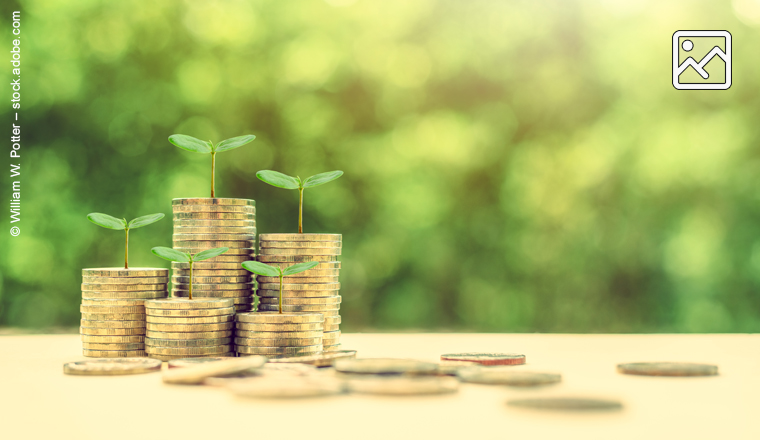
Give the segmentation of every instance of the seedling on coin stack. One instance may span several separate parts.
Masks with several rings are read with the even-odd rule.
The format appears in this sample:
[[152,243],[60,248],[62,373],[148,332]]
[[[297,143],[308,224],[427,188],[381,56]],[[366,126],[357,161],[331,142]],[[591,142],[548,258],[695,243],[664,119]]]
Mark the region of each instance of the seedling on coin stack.
[[82,316],[80,332],[83,343],[83,355],[90,357],[122,357],[145,356],[146,313],[144,305],[145,299],[162,298],[167,297],[168,270],[160,268],[129,268],[129,231],[154,223],[165,216],[160,213],[143,216],[129,221],[100,213],[91,213],[86,217],[92,222],[105,228],[125,231],[125,259],[123,268],[101,268],[83,269],[82,302],[80,309]]
[[278,311],[281,315],[283,312],[282,308],[283,280],[284,276],[294,275],[316,267],[320,263],[316,262],[308,262],[296,264],[288,267],[284,270],[279,267],[274,267],[260,262],[252,261],[248,261],[241,264],[245,269],[258,275],[270,277],[279,277],[279,283]]
[[190,268],[189,287],[189,293],[188,297],[191,301],[193,298],[192,292],[193,282],[193,266],[194,262],[206,260],[220,255],[228,251],[226,247],[210,249],[200,252],[194,255],[178,251],[174,249],[166,247],[153,247],[152,252],[159,257],[173,262],[184,263],[188,263]]
[[[299,191],[299,217],[297,234],[261,234],[259,238],[259,254],[258,261],[267,263],[282,269],[293,263],[310,261],[320,263],[317,267],[301,273],[296,277],[289,277],[282,284],[282,288],[286,293],[283,307],[284,311],[308,311],[322,313],[325,317],[323,342],[325,351],[339,350],[340,322],[339,307],[340,301],[338,276],[341,264],[338,260],[342,245],[342,234],[319,234],[303,233],[303,195],[305,189],[315,187],[335,180],[343,175],[343,171],[334,171],[318,174],[303,180],[271,170],[264,170],[257,173],[257,177],[268,184],[281,188]],[[269,302],[279,289],[278,284],[281,280],[276,277],[258,276],[260,301],[259,311],[275,310],[275,305]]]

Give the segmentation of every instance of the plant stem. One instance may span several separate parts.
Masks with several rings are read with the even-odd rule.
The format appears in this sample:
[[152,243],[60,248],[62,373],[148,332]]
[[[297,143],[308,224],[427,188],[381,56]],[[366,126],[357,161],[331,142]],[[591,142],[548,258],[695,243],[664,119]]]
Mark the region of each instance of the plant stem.
[[302,214],[303,208],[302,210],[303,200],[303,192],[304,188],[302,187],[298,189],[300,193],[299,208],[299,224],[298,233],[303,233],[302,226]]
[[189,265],[190,265],[189,276],[190,274],[189,285],[189,299],[192,300],[192,294],[193,274],[193,260],[190,260]]
[[128,244],[129,234],[129,230],[127,227],[125,230],[126,234],[125,235],[125,269],[128,269]]
[[215,152],[211,152],[211,160],[212,158],[211,165],[211,198],[215,198]]
[[279,313],[282,314],[282,301],[283,281],[283,275],[281,270],[280,269],[279,282],[280,283],[279,290]]

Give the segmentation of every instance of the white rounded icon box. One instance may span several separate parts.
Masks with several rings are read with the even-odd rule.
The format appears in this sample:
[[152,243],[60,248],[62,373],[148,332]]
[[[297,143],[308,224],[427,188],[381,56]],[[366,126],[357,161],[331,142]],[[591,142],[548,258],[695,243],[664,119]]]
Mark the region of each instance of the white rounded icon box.
[[[731,85],[732,71],[731,67],[732,37],[728,31],[717,31],[689,30],[687,31],[678,31],[673,34],[672,41],[672,83],[674,87],[679,90],[722,90],[729,89]],[[688,56],[684,62],[679,64],[680,44],[680,38],[692,38],[696,39],[701,37],[719,37],[725,39],[725,51],[721,50],[718,46],[713,47],[700,61]],[[688,68],[692,68],[704,79],[708,79],[708,73],[703,69],[716,55],[723,60],[725,64],[725,83],[680,83],[679,76]],[[689,52],[693,46],[693,42],[685,39],[683,49]]]

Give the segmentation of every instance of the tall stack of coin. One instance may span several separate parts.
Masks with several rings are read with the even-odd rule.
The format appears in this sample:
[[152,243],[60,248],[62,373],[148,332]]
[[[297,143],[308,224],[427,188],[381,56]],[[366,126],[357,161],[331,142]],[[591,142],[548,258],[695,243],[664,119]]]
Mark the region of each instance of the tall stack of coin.
[[184,298],[174,298],[146,301],[147,327],[145,342],[145,350],[149,357],[166,361],[179,358],[196,357],[234,356],[233,337],[235,308],[232,298],[196,298],[192,299]]
[[[241,267],[242,262],[255,259],[256,224],[255,219],[255,201],[247,199],[217,198],[188,198],[172,200],[174,230],[173,235],[173,245],[176,250],[193,254],[212,248],[229,247],[228,251],[222,255],[193,264],[193,295],[198,297],[231,298],[234,302],[236,311],[241,312],[250,311],[254,300],[255,281],[250,273]],[[174,297],[188,297],[190,277],[189,263],[172,263],[173,273],[172,281],[173,285],[172,292]]]
[[83,345],[83,355],[90,357],[124,357],[145,356],[146,316],[144,302],[148,299],[163,298],[167,297],[168,269],[156,268],[94,268],[83,269],[82,302],[80,309],[82,316],[80,332]]
[[261,355],[273,358],[313,355],[323,351],[322,341],[324,317],[321,313],[253,312],[236,315],[236,335],[235,342],[239,356],[254,355]]
[[[260,234],[259,239],[259,261],[277,267],[284,268],[300,262],[315,261],[321,262],[315,268],[290,276],[283,277],[283,312],[318,312],[325,316],[323,341],[324,351],[340,349],[340,333],[339,326],[341,319],[339,312],[341,302],[339,276],[341,264],[337,258],[341,254],[342,234]],[[258,276],[259,288],[258,294],[260,299],[259,311],[278,311],[279,278]]]

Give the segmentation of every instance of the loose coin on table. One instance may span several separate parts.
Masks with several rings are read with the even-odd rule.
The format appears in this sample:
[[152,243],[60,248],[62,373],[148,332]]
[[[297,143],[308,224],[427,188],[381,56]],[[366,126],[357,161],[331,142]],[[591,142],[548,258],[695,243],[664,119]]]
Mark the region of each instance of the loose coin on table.
[[616,400],[589,398],[567,397],[556,397],[554,398],[532,398],[514,399],[507,402],[508,406],[544,410],[573,411],[613,411],[623,409],[622,403]]
[[348,380],[349,391],[361,393],[389,395],[417,395],[454,393],[458,390],[459,382],[455,378],[449,377],[423,376],[414,377],[406,376],[370,376],[366,377],[359,377]]
[[460,380],[471,383],[500,385],[519,386],[525,387],[546,385],[561,382],[561,374],[535,372],[516,370],[511,367],[474,367],[462,369],[457,372],[457,376]]
[[435,363],[426,362],[409,359],[377,358],[366,358],[362,359],[340,359],[335,362],[335,370],[342,373],[357,374],[373,374],[377,375],[394,374],[431,374],[435,373],[438,367]]
[[309,376],[288,376],[286,377],[264,377],[247,379],[228,383],[227,388],[237,396],[261,398],[292,398],[315,397],[334,395],[344,393],[346,389],[345,382],[336,379],[323,377],[317,378]]
[[162,379],[164,383],[179,384],[186,384],[193,385],[202,384],[204,380],[210,377],[223,377],[261,368],[267,361],[266,357],[260,356],[251,356],[243,358],[231,358],[214,362],[208,362],[182,368],[176,368],[168,369],[163,372]]
[[680,376],[711,376],[719,374],[717,365],[693,363],[671,362],[643,362],[641,363],[631,363],[619,364],[617,367],[618,372],[631,375],[664,376],[669,376],[673,377]]
[[146,373],[156,371],[160,371],[162,362],[157,360],[144,358],[124,358],[120,359],[95,359],[77,362],[73,362],[64,364],[64,373],[71,375],[122,375]]
[[308,364],[320,367],[332,366],[339,359],[351,359],[356,357],[356,350],[340,350],[342,351],[325,352],[316,355],[280,358],[270,359],[269,363],[281,363],[286,364],[295,363]]
[[441,355],[441,361],[465,361],[472,362],[483,365],[516,365],[525,364],[526,359],[525,355],[510,353],[458,353],[454,354],[447,354]]

